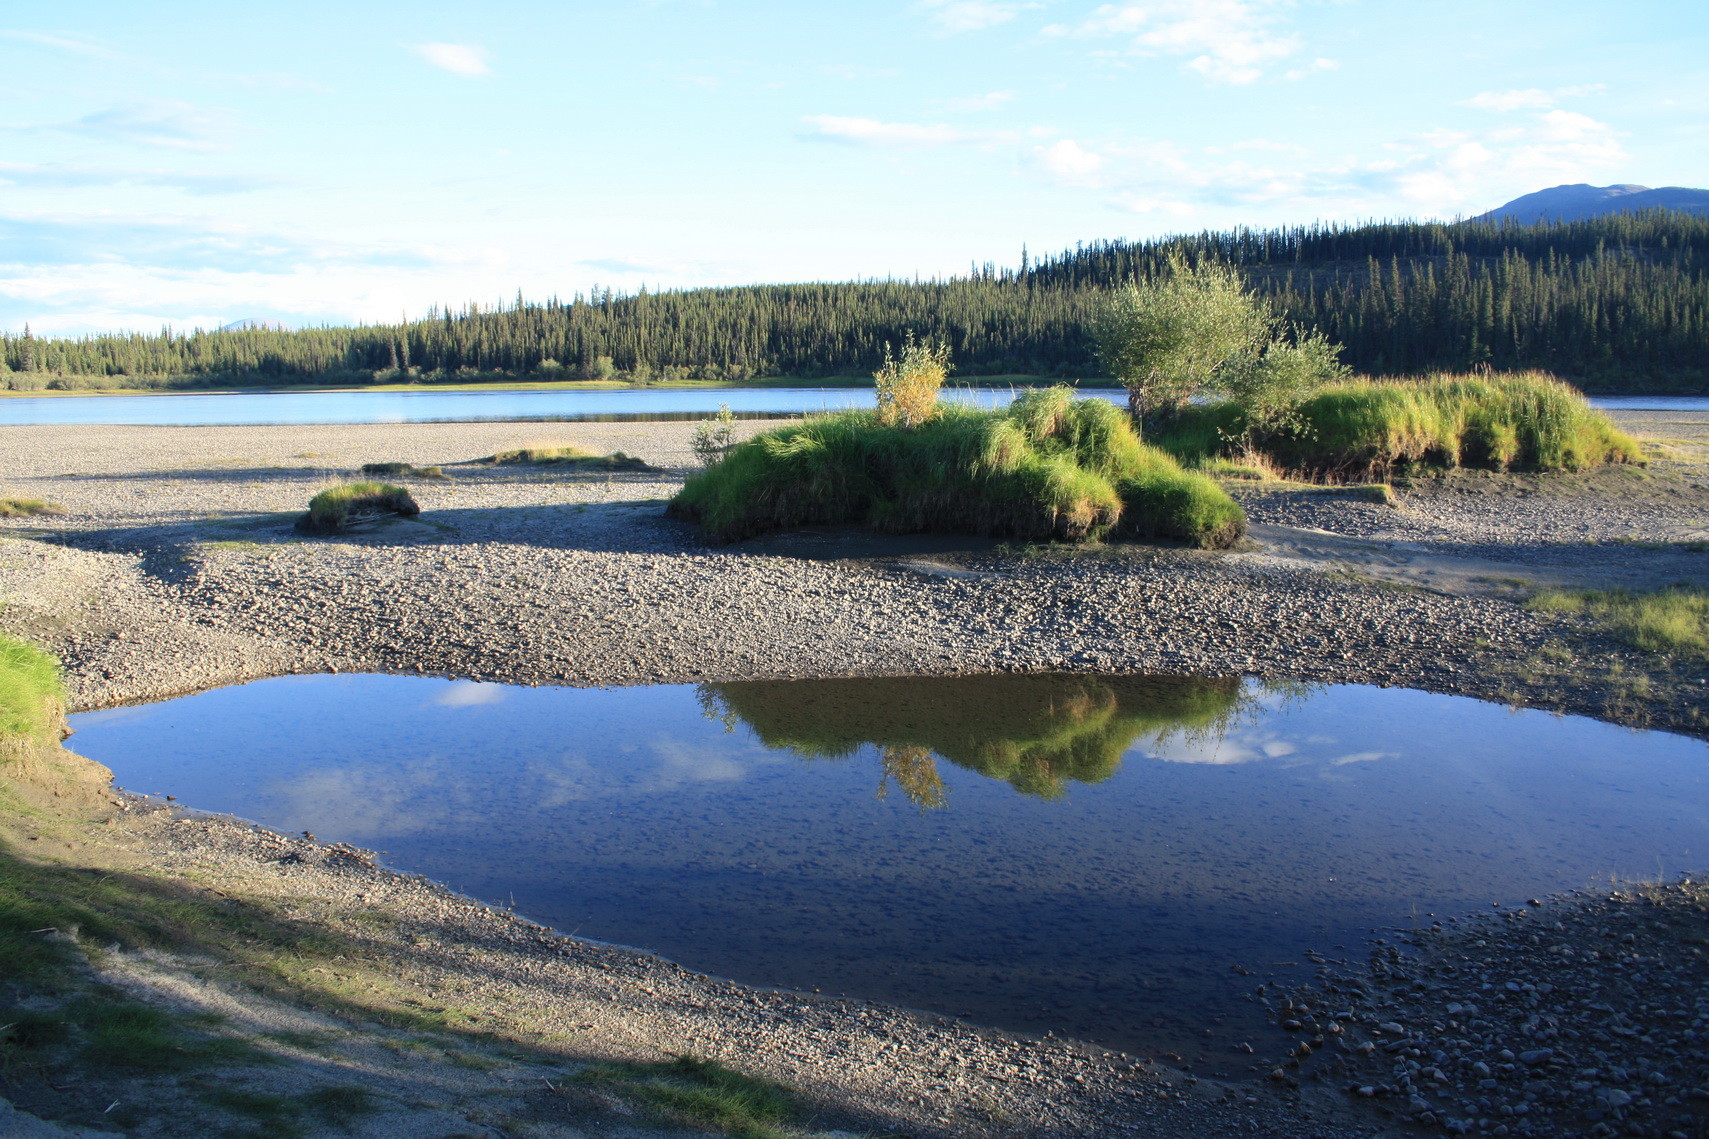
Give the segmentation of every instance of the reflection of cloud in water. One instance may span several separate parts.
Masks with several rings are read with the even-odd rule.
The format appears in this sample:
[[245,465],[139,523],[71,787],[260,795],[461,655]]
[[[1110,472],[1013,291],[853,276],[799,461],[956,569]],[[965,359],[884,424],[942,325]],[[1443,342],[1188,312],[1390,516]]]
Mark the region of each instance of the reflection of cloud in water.
[[1189,737],[1173,736],[1156,740],[1144,753],[1148,758],[1162,762],[1210,765],[1237,765],[1268,760],[1284,760],[1287,766],[1318,766],[1333,767],[1400,757],[1396,752],[1366,751],[1337,755],[1329,754],[1338,742],[1332,737],[1313,735],[1291,739],[1259,730],[1213,734]]
[[361,836],[404,835],[441,830],[460,812],[458,789],[445,769],[412,769],[408,783],[400,782],[394,770],[366,769],[318,769],[270,787],[280,814],[291,820],[313,820],[313,825],[328,832]]
[[1399,758],[1399,753],[1376,751],[1368,751],[1345,755],[1328,761],[1331,765],[1336,766],[1387,759]]
[[455,681],[433,699],[435,704],[444,707],[465,707],[494,704],[505,700],[505,685],[473,681]]
[[596,763],[577,749],[558,756],[516,761],[501,772],[483,757],[425,758],[394,766],[357,766],[316,769],[270,785],[270,815],[329,832],[373,836],[400,836],[456,829],[505,811],[541,815],[589,800],[667,792],[700,784],[734,782],[745,778],[756,767],[787,762],[787,757],[776,756],[748,742],[690,743],[664,735]]
[[671,737],[661,736],[652,741],[650,751],[659,764],[653,778],[645,785],[648,790],[673,789],[688,784],[710,782],[730,782],[742,779],[747,773],[747,768],[733,757],[737,748],[711,749],[702,744],[691,746]]

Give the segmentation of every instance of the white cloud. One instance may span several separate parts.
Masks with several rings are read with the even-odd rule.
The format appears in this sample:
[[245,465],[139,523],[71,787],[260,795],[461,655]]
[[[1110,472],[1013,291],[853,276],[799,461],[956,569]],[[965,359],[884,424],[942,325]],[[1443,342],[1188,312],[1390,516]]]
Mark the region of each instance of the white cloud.
[[1499,112],[1509,112],[1519,110],[1540,110],[1554,107],[1563,99],[1578,98],[1598,94],[1606,90],[1606,85],[1598,83],[1562,87],[1551,90],[1532,88],[1483,92],[1461,101],[1460,105]]
[[805,137],[814,141],[827,141],[883,147],[923,147],[996,140],[1012,136],[999,133],[965,131],[942,124],[891,123],[869,118],[822,115],[814,115],[803,119],[812,129]]
[[446,43],[425,43],[412,46],[413,50],[428,63],[443,70],[467,77],[480,77],[490,73],[486,49],[473,45]]
[[942,32],[957,33],[976,31],[1011,21],[1023,11],[1041,8],[1041,3],[1018,0],[920,0],[919,7],[926,12],[928,20]]
[[1300,47],[1298,36],[1278,33],[1274,27],[1285,4],[1282,0],[1150,0],[1101,6],[1079,25],[1050,25],[1043,34],[1060,37],[1127,40],[1133,55],[1187,57],[1183,66],[1213,82],[1243,85],[1262,79],[1267,66],[1294,54]]
[[1438,130],[1391,141],[1373,156],[1318,155],[1256,143],[1238,143],[1192,150],[1161,143],[1101,147],[1099,152],[1109,159],[1096,184],[1111,190],[1110,205],[1123,211],[1179,222],[1207,212],[1267,213],[1293,217],[1449,216],[1479,212],[1514,196],[1565,182],[1588,181],[1617,168],[1628,159],[1618,133],[1609,125],[1577,112],[1550,109],[1483,131]]
[[1034,162],[1041,168],[1065,183],[1083,185],[1091,184],[1098,173],[1107,163],[1107,159],[1101,155],[1086,149],[1073,139],[1062,139],[1048,146],[1036,147],[1032,151]]
[[948,99],[943,101],[942,105],[951,110],[967,112],[997,110],[1014,100],[1016,92],[1010,90],[988,92],[982,95]]
[[230,117],[222,112],[204,110],[179,101],[158,100],[128,104],[92,113],[70,123],[61,124],[55,129],[112,141],[159,148],[203,151],[219,149],[233,128]]
[[1290,81],[1297,81],[1317,73],[1338,70],[1340,66],[1339,61],[1324,57],[1317,57],[1306,67],[1296,68],[1285,72],[1283,78]]
[[1525,109],[1549,108],[1555,105],[1556,97],[1550,92],[1535,88],[1494,92],[1483,92],[1461,102],[1464,106],[1504,112]]

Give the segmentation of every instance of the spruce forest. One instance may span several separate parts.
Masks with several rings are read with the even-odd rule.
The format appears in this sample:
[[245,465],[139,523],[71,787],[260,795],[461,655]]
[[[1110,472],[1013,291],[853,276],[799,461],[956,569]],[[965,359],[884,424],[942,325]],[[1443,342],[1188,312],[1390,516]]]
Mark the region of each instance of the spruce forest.
[[1320,330],[1345,346],[1345,363],[1376,376],[1476,368],[1548,370],[1593,390],[1702,390],[1709,386],[1709,219],[1660,210],[1564,224],[1400,223],[1218,232],[1141,242],[1103,241],[1007,269],[986,265],[957,278],[720,287],[620,295],[605,289],[567,301],[467,307],[396,325],[119,334],[57,339],[7,334],[0,345],[0,386],[15,389],[503,379],[744,380],[761,376],[816,378],[869,374],[907,331],[949,343],[958,376],[1097,376],[1087,320],[1104,288],[1160,271],[1171,249],[1233,263],[1288,321]]

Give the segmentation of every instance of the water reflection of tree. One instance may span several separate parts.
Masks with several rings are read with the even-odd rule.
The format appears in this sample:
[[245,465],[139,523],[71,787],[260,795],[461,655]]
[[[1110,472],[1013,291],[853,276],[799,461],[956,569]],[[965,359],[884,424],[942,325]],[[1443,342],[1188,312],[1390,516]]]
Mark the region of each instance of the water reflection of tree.
[[1123,755],[1143,736],[1155,746],[1175,740],[1192,745],[1216,742],[1272,692],[1237,678],[1007,675],[1003,676],[735,682],[700,686],[699,700],[709,716],[730,725],[745,721],[768,747],[789,749],[807,758],[847,758],[867,744],[879,748],[883,773],[881,795],[893,783],[913,802],[924,807],[943,806],[946,792],[933,755],[1009,784],[1026,795],[1060,798],[1069,782],[1098,783],[1115,772]]

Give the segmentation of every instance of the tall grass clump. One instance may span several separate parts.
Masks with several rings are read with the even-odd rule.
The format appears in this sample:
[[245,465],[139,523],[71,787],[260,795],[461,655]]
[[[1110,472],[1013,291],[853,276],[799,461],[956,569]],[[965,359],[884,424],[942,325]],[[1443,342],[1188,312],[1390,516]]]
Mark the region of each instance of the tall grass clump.
[[1189,462],[1253,445],[1286,468],[1344,480],[1383,478],[1409,465],[1540,470],[1578,470],[1609,463],[1641,462],[1640,447],[1572,387],[1544,372],[1504,374],[1438,374],[1411,380],[1351,380],[1330,384],[1299,402],[1286,426],[1250,434],[1243,407],[1233,401],[1187,409],[1156,441],[1180,459]]
[[361,481],[332,487],[311,499],[307,513],[297,521],[297,529],[318,533],[340,533],[357,525],[394,515],[413,516],[420,513],[420,508],[407,491],[392,484],[368,481]]
[[1184,471],[1170,457],[1140,442],[1127,416],[1103,400],[1075,400],[1070,389],[1061,387],[1023,394],[1006,411],[990,412],[942,405],[914,428],[888,422],[877,412],[856,411],[808,418],[803,423],[763,433],[731,449],[717,466],[691,477],[670,505],[672,515],[699,522],[716,541],[733,541],[798,526],[853,523],[890,533],[944,532],[1023,540],[1079,541],[1123,534],[1176,539],[1203,546],[1226,546],[1244,532],[1244,514],[1209,478]]

